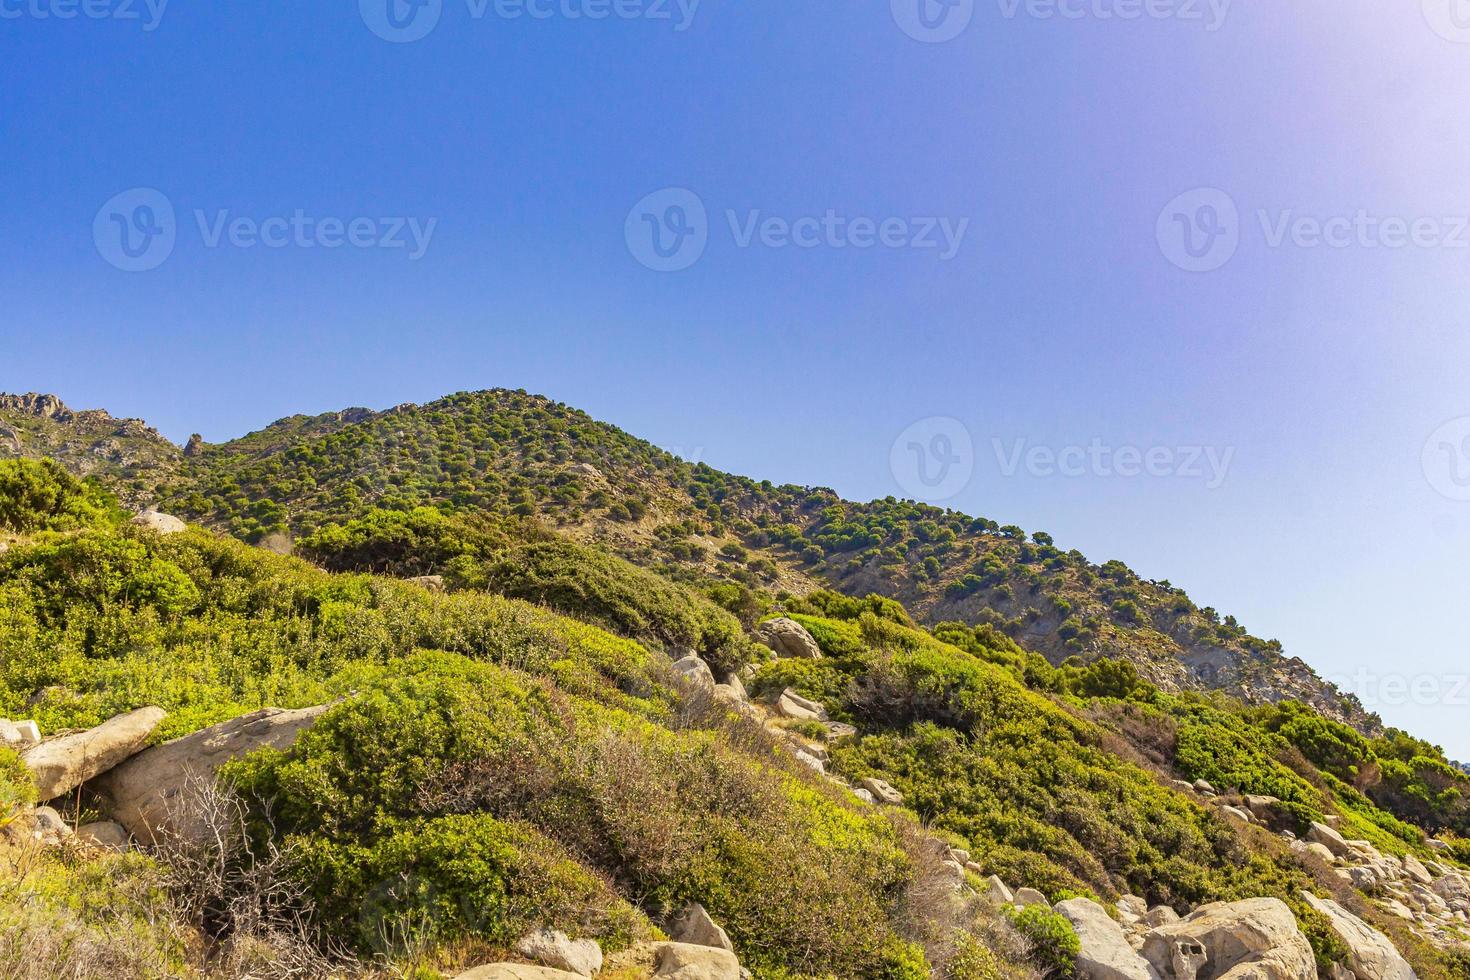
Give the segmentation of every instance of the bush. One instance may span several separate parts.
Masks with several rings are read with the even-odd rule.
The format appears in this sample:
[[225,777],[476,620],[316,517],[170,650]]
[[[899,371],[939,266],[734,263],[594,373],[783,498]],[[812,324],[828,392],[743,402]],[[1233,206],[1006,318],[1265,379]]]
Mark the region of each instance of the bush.
[[4,747],[0,747],[0,828],[12,821],[21,808],[34,803],[36,799],[36,787],[30,771],[21,760],[17,753]]
[[1076,961],[1081,949],[1079,938],[1070,922],[1063,916],[1043,906],[1037,905],[1024,908],[1008,910],[1008,916],[1015,927],[1031,944],[1033,960],[1044,977],[1069,978],[1075,974]]
[[122,515],[113,498],[97,486],[77,479],[54,461],[0,460],[0,529],[25,534],[43,531],[70,531],[89,526],[120,520]]

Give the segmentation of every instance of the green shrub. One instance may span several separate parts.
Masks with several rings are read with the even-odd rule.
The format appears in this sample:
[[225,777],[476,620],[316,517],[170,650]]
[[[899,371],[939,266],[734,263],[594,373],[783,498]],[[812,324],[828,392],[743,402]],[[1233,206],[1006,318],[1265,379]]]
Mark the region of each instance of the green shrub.
[[96,485],[73,477],[63,467],[51,460],[39,461],[21,460],[0,460],[0,529],[26,534],[43,531],[69,531],[119,520],[121,513],[112,497]]
[[34,803],[36,799],[36,787],[30,771],[15,752],[6,748],[0,747],[0,827],[12,821],[20,808]]
[[1033,961],[1045,977],[1070,978],[1075,974],[1076,961],[1081,949],[1079,938],[1069,920],[1045,906],[1036,905],[1007,911],[1012,923],[1031,945]]

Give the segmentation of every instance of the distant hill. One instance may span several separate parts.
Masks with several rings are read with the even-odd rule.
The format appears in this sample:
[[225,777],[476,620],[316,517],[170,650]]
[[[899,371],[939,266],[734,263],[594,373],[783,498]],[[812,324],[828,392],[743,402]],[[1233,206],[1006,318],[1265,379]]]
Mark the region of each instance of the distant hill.
[[824,587],[857,596],[874,593],[898,599],[923,623],[991,624],[1053,661],[1124,658],[1163,690],[1221,690],[1258,705],[1296,698],[1371,735],[1383,727],[1377,718],[1273,642],[1254,637],[1232,618],[1200,606],[1168,582],[1142,580],[1119,560],[1097,564],[1037,532],[893,497],[861,504],[843,500],[832,490],[758,482],[688,462],[568,406],[519,391],[496,390],[453,395],[426,405],[404,405],[385,411],[354,409],[313,417],[293,416],[231,442],[177,447],[137,420],[116,420],[103,411],[73,412],[52,395],[0,396],[0,456],[53,457],[76,473],[98,477],[132,505],[152,504],[251,541],[284,550],[292,539],[378,508],[400,510],[429,504],[450,511],[538,518],[576,539],[591,542],[679,581],[737,583],[769,593],[803,595]]

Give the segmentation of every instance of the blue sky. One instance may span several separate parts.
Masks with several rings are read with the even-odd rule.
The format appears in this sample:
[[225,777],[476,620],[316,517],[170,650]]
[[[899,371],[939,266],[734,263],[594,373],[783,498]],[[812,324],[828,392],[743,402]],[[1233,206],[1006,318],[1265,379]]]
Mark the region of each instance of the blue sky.
[[[428,400],[454,390],[504,386],[543,392],[693,458],[760,478],[831,486],[851,497],[942,494],[945,505],[1052,533],[1061,544],[1171,581],[1360,691],[1385,717],[1470,759],[1465,623],[1470,497],[1470,229],[1470,9],[1463,1],[975,0],[849,4],[712,0],[453,0],[352,2],[183,4],[117,0],[0,0],[0,149],[0,391],[54,390],[75,405],[148,418],[172,438],[226,439],[291,413]],[[915,479],[910,442],[955,463],[936,487]]]

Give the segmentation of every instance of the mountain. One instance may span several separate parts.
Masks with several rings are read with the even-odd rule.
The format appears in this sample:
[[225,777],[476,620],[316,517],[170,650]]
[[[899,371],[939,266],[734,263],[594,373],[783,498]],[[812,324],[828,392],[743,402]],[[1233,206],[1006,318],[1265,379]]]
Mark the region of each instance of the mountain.
[[[524,395],[487,394],[527,413],[417,409],[288,420],[227,447],[194,446],[149,471],[163,497],[273,548],[119,503],[99,479],[80,480],[54,459],[0,461],[0,976],[22,978],[451,977],[584,976],[621,980],[1099,980],[1103,977],[1466,980],[1470,973],[1470,784],[1437,748],[1393,729],[1371,738],[1294,700],[1253,706],[1219,692],[1161,690],[1125,658],[1051,660],[1006,633],[1010,621],[922,623],[896,599],[822,588],[825,531],[860,510],[819,491],[757,487],[666,459],[644,444]],[[812,533],[775,531],[760,507],[783,519],[816,508]],[[33,417],[74,422],[56,403],[27,399]],[[695,542],[716,554],[671,555],[664,542]],[[439,455],[454,452],[455,483],[442,487]],[[974,534],[1047,548],[983,526]],[[409,456],[380,449],[387,439],[419,447]]]
[[56,458],[75,473],[100,477],[130,504],[153,503],[194,521],[285,551],[294,539],[376,509],[402,510],[418,506],[536,518],[579,540],[591,542],[680,581],[731,582],[777,594],[804,595],[822,587],[898,599],[923,623],[991,624],[1057,665],[1071,657],[1126,659],[1163,690],[1220,690],[1256,705],[1297,699],[1370,735],[1381,732],[1380,720],[1273,641],[1253,637],[1233,618],[1199,606],[1169,582],[1143,580],[1118,560],[1095,565],[1077,551],[1061,551],[1047,534],[892,497],[862,504],[841,500],[833,490],[758,482],[683,460],[570,407],[520,391],[492,390],[380,411],[357,408],[313,417],[293,416],[236,440],[211,446],[195,439],[182,451],[136,420],[117,421],[104,412],[73,412],[52,395],[0,396],[0,454]]

